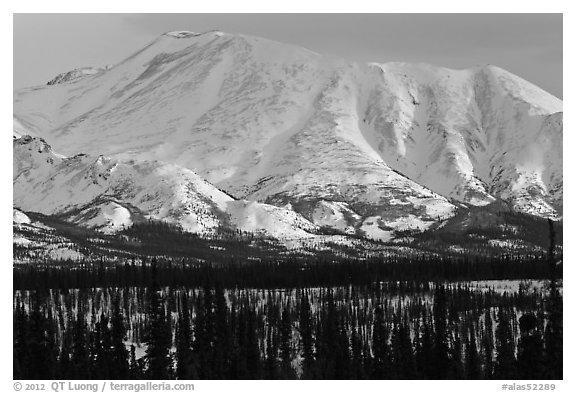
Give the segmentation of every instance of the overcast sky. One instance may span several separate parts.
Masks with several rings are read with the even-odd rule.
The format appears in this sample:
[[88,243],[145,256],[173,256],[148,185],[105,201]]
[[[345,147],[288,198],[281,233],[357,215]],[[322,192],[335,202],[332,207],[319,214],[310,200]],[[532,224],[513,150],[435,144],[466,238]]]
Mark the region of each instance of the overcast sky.
[[81,66],[100,66],[116,63],[142,47],[163,32],[174,30],[189,30],[199,32],[213,30],[254,35],[303,46],[320,53],[366,62],[404,61],[429,63],[452,68],[464,68],[481,64],[494,64],[526,79],[562,99],[562,14],[557,14],[14,14],[14,88],[43,84],[59,73]]

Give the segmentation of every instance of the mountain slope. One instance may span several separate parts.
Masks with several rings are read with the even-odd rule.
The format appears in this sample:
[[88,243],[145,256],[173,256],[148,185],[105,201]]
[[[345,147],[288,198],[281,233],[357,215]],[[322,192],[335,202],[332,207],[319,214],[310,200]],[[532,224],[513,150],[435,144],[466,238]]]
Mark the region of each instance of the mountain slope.
[[192,170],[233,197],[290,207],[318,225],[387,240],[394,230],[426,228],[455,214],[456,201],[483,206],[501,198],[518,210],[542,216],[556,216],[562,212],[562,101],[498,67],[486,66],[459,71],[430,66],[397,63],[379,64],[358,64],[335,60],[298,47],[259,38],[215,32],[202,33],[174,32],[165,34],[110,69],[66,83],[18,90],[14,95],[14,121],[25,125],[30,134],[45,137],[66,155],[82,151],[123,160],[161,160]]
[[14,205],[17,209],[62,217],[68,221],[92,228],[98,228],[105,232],[113,232],[130,227],[133,223],[153,219],[177,224],[185,230],[198,233],[212,233],[219,229],[236,229],[279,237],[307,237],[316,227],[292,211],[254,202],[235,200],[187,169],[157,161],[132,161],[124,162],[101,156],[96,158],[82,154],[68,158],[54,152],[44,140],[26,136],[13,141],[14,157],[13,168]]

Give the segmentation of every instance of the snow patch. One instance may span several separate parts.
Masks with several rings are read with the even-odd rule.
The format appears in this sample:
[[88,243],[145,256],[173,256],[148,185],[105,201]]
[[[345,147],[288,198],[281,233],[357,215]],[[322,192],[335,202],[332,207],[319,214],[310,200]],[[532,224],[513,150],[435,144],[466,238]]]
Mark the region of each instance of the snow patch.
[[127,228],[132,226],[131,214],[129,210],[115,202],[109,202],[102,205],[98,206],[98,212],[96,216],[88,220],[84,221],[84,225],[88,227],[93,227],[97,228],[104,233],[113,233]]
[[314,236],[307,231],[315,231],[316,227],[293,211],[255,202],[241,201],[233,201],[228,203],[226,211],[230,216],[230,219],[234,226],[244,231],[251,232],[260,232],[281,239],[295,237],[309,237]]
[[21,236],[15,235],[13,237],[13,243],[16,244],[23,246],[29,246],[33,242],[28,239]]
[[384,241],[384,242],[389,241],[393,238],[393,231],[389,231],[381,229],[379,225],[381,218],[382,217],[376,216],[372,217],[369,217],[364,220],[360,229],[365,233],[366,237],[370,239]]
[[13,209],[13,223],[16,224],[31,224],[31,220],[27,215],[20,211],[16,209]]
[[48,253],[49,258],[56,260],[79,260],[84,258],[83,254],[75,250],[66,248],[54,248],[56,249],[51,249]]
[[412,197],[405,198],[416,207],[424,206],[426,210],[426,215],[432,219],[439,220],[445,220],[455,215],[456,210],[455,206],[441,199],[437,199],[425,198],[427,199]]
[[317,203],[312,215],[312,220],[314,224],[321,226],[325,226],[343,231],[349,233],[354,233],[354,227],[349,223],[345,213],[354,220],[359,220],[362,218],[349,208],[346,203],[342,202],[326,201],[323,200]]
[[394,231],[399,231],[414,230],[423,231],[429,228],[435,221],[424,221],[420,218],[410,213],[409,215],[401,217],[391,221],[386,221],[382,219],[383,224],[394,229]]

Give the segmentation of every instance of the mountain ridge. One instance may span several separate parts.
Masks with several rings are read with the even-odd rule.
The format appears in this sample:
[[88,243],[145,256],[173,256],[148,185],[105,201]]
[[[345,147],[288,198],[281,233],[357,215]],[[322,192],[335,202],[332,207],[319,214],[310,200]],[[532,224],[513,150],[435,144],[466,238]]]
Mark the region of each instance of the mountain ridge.
[[98,228],[107,234],[129,228],[133,223],[154,219],[176,224],[188,231],[209,234],[222,228],[260,233],[279,237],[305,237],[316,231],[316,227],[291,211],[254,202],[235,200],[206,182],[190,170],[161,162],[132,161],[128,162],[117,161],[104,156],[93,157],[83,154],[68,157],[55,153],[43,139],[26,136],[14,140],[14,166],[13,170],[14,204],[19,209],[64,217],[70,222],[91,228]]
[[219,32],[195,33],[179,31],[164,35],[103,72],[58,85],[26,89],[15,92],[15,129],[46,138],[66,154],[85,151],[118,159],[163,160],[192,170],[234,198],[290,207],[314,224],[386,239],[406,221],[409,228],[427,228],[453,215],[456,209],[468,204],[481,206],[503,199],[516,210],[544,217],[562,217],[562,101],[495,65],[459,70],[403,63],[356,63],[327,57],[302,48],[253,37]]

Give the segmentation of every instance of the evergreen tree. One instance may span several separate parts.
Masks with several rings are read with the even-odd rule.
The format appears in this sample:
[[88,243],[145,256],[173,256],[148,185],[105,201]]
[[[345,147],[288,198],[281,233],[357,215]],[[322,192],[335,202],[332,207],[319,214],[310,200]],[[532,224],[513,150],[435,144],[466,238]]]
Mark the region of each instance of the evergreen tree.
[[391,360],[388,342],[389,338],[389,333],[386,327],[384,316],[384,312],[381,305],[376,305],[372,334],[373,355],[374,359],[373,366],[373,370],[372,374],[374,379],[391,379]]
[[13,362],[14,366],[13,375],[13,379],[28,379],[28,375],[31,370],[27,367],[30,361],[28,345],[29,341],[29,335],[28,330],[30,325],[23,304],[18,300],[15,307],[13,321]]
[[[335,379],[351,379],[354,372],[353,367],[351,364],[350,343],[343,314],[338,317],[337,332],[337,344],[335,347],[335,364],[334,369],[335,375]],[[360,353],[355,354],[357,355],[360,359]]]
[[451,357],[450,361],[451,365],[450,375],[450,379],[464,379],[465,376],[464,371],[464,363],[462,357],[463,350],[463,346],[457,326],[456,328],[451,353]]
[[120,380],[127,379],[129,375],[129,366],[128,359],[129,355],[124,342],[127,334],[123,316],[120,307],[120,296],[118,292],[114,298],[112,306],[111,329],[110,333],[111,343],[111,358],[113,367],[112,368],[111,378]]
[[292,323],[289,309],[290,305],[289,302],[282,312],[280,330],[280,345],[281,373],[282,379],[294,379],[296,376],[293,368],[291,364],[292,360]]
[[333,297],[332,290],[329,288],[324,298],[324,312],[317,325],[316,356],[314,371],[317,374],[312,378],[325,379],[330,379],[343,378],[343,372],[347,365],[344,365],[344,357],[342,353],[344,345],[347,349],[347,341],[345,344],[342,336],[340,322]]
[[269,320],[267,324],[266,341],[266,379],[279,379],[280,372],[277,358],[278,352],[278,348],[274,339],[275,331],[271,322]]
[[474,380],[481,379],[481,364],[476,343],[476,337],[473,323],[469,325],[469,333],[466,337],[465,348],[466,353],[465,358],[465,365],[466,379],[470,380]]
[[262,370],[260,350],[258,339],[257,320],[257,316],[255,310],[249,309],[247,315],[247,326],[246,355],[246,359],[248,375],[248,379],[260,379]]
[[196,304],[196,316],[194,322],[193,333],[194,331],[193,352],[193,362],[198,365],[198,375],[200,379],[213,379],[210,367],[208,356],[211,350],[211,344],[208,329],[208,314],[211,313],[210,293],[209,289],[205,289],[199,293]]
[[71,329],[73,323],[71,318],[71,313],[68,313],[66,320],[62,325],[63,332],[62,336],[62,340],[58,362],[58,375],[62,377],[62,378],[71,379],[72,370],[71,361],[70,357],[71,357],[73,342],[72,338]]
[[213,340],[214,344],[213,349],[213,356],[212,367],[215,377],[225,379],[227,375],[230,363],[229,356],[230,334],[228,328],[228,309],[223,288],[218,284],[215,289],[213,321],[210,325],[213,330]]
[[510,320],[508,315],[504,308],[500,306],[498,313],[498,324],[496,330],[496,360],[494,370],[494,379],[513,379],[517,378],[514,340]]
[[176,371],[176,377],[181,380],[193,379],[197,379],[196,367],[193,361],[192,346],[192,332],[188,299],[187,292],[185,289],[179,297],[180,309],[179,307],[178,321],[176,335],[176,358],[177,362]]
[[314,375],[313,371],[314,363],[314,346],[312,334],[312,317],[310,305],[307,294],[303,293],[299,306],[299,323],[300,343],[302,350],[303,362],[301,379],[311,379]]
[[435,379],[445,379],[448,375],[447,373],[450,368],[449,345],[448,341],[447,318],[447,305],[446,290],[443,285],[437,285],[434,295],[433,315],[434,313],[434,327],[435,331],[432,352],[432,377]]
[[422,379],[434,379],[433,351],[433,338],[431,328],[431,323],[427,320],[425,314],[423,318],[424,321],[423,326],[423,330],[420,337],[418,350],[416,356],[418,367],[418,371]]
[[30,326],[28,337],[28,342],[26,346],[28,350],[27,358],[29,362],[28,367],[32,368],[27,373],[28,378],[33,379],[51,379],[52,377],[56,360],[51,358],[50,346],[47,331],[47,321],[43,311],[40,306],[41,300],[41,296],[37,291],[34,296],[33,307],[29,320]]
[[359,333],[355,324],[352,324],[351,343],[350,375],[349,376],[350,379],[365,379],[367,376],[365,372],[365,368],[363,352],[362,339]]
[[485,326],[484,331],[482,337],[482,348],[484,356],[484,363],[483,374],[485,379],[490,379],[493,377],[494,369],[494,345],[493,324],[491,310],[487,310],[484,315]]
[[234,334],[233,335],[230,375],[230,379],[246,379],[250,378],[248,370],[246,355],[246,346],[248,333],[247,330],[247,313],[245,305],[240,305],[237,313],[236,308],[234,304],[232,306],[232,316],[238,315],[235,317],[231,318],[232,325]]
[[72,352],[71,356],[72,372],[71,379],[90,379],[91,377],[92,364],[90,361],[90,354],[88,350],[88,334],[85,316],[83,308],[79,302],[76,320],[74,326],[72,335],[73,341]]
[[110,378],[113,371],[114,366],[111,361],[111,345],[108,326],[108,320],[105,314],[103,312],[99,319],[95,324],[95,331],[89,334],[91,343],[90,348],[91,358],[91,362],[94,366],[93,377],[96,379],[101,379]]
[[397,315],[397,320],[393,328],[391,341],[392,347],[392,355],[394,366],[394,370],[395,378],[400,379],[411,379],[415,376],[414,357],[413,350],[411,342],[409,329],[405,321],[402,321],[402,315]]
[[522,379],[545,379],[544,366],[544,347],[541,333],[538,331],[536,317],[533,313],[525,313],[519,320],[521,336],[518,346],[518,376]]
[[47,352],[47,356],[49,360],[50,364],[50,374],[55,377],[57,370],[57,364],[59,352],[59,346],[57,340],[57,329],[55,321],[53,317],[52,311],[49,306],[47,311],[46,334],[47,346],[46,348]]
[[157,281],[157,271],[156,262],[153,260],[152,271],[152,285],[149,289],[149,301],[148,316],[150,320],[149,329],[146,342],[147,347],[144,358],[147,365],[146,376],[149,379],[169,379],[172,373],[172,360],[170,355],[171,339],[171,333],[167,328],[166,316],[163,299]]
[[129,373],[130,377],[129,379],[134,380],[142,379],[142,368],[136,357],[135,351],[136,347],[132,344],[130,348]]

